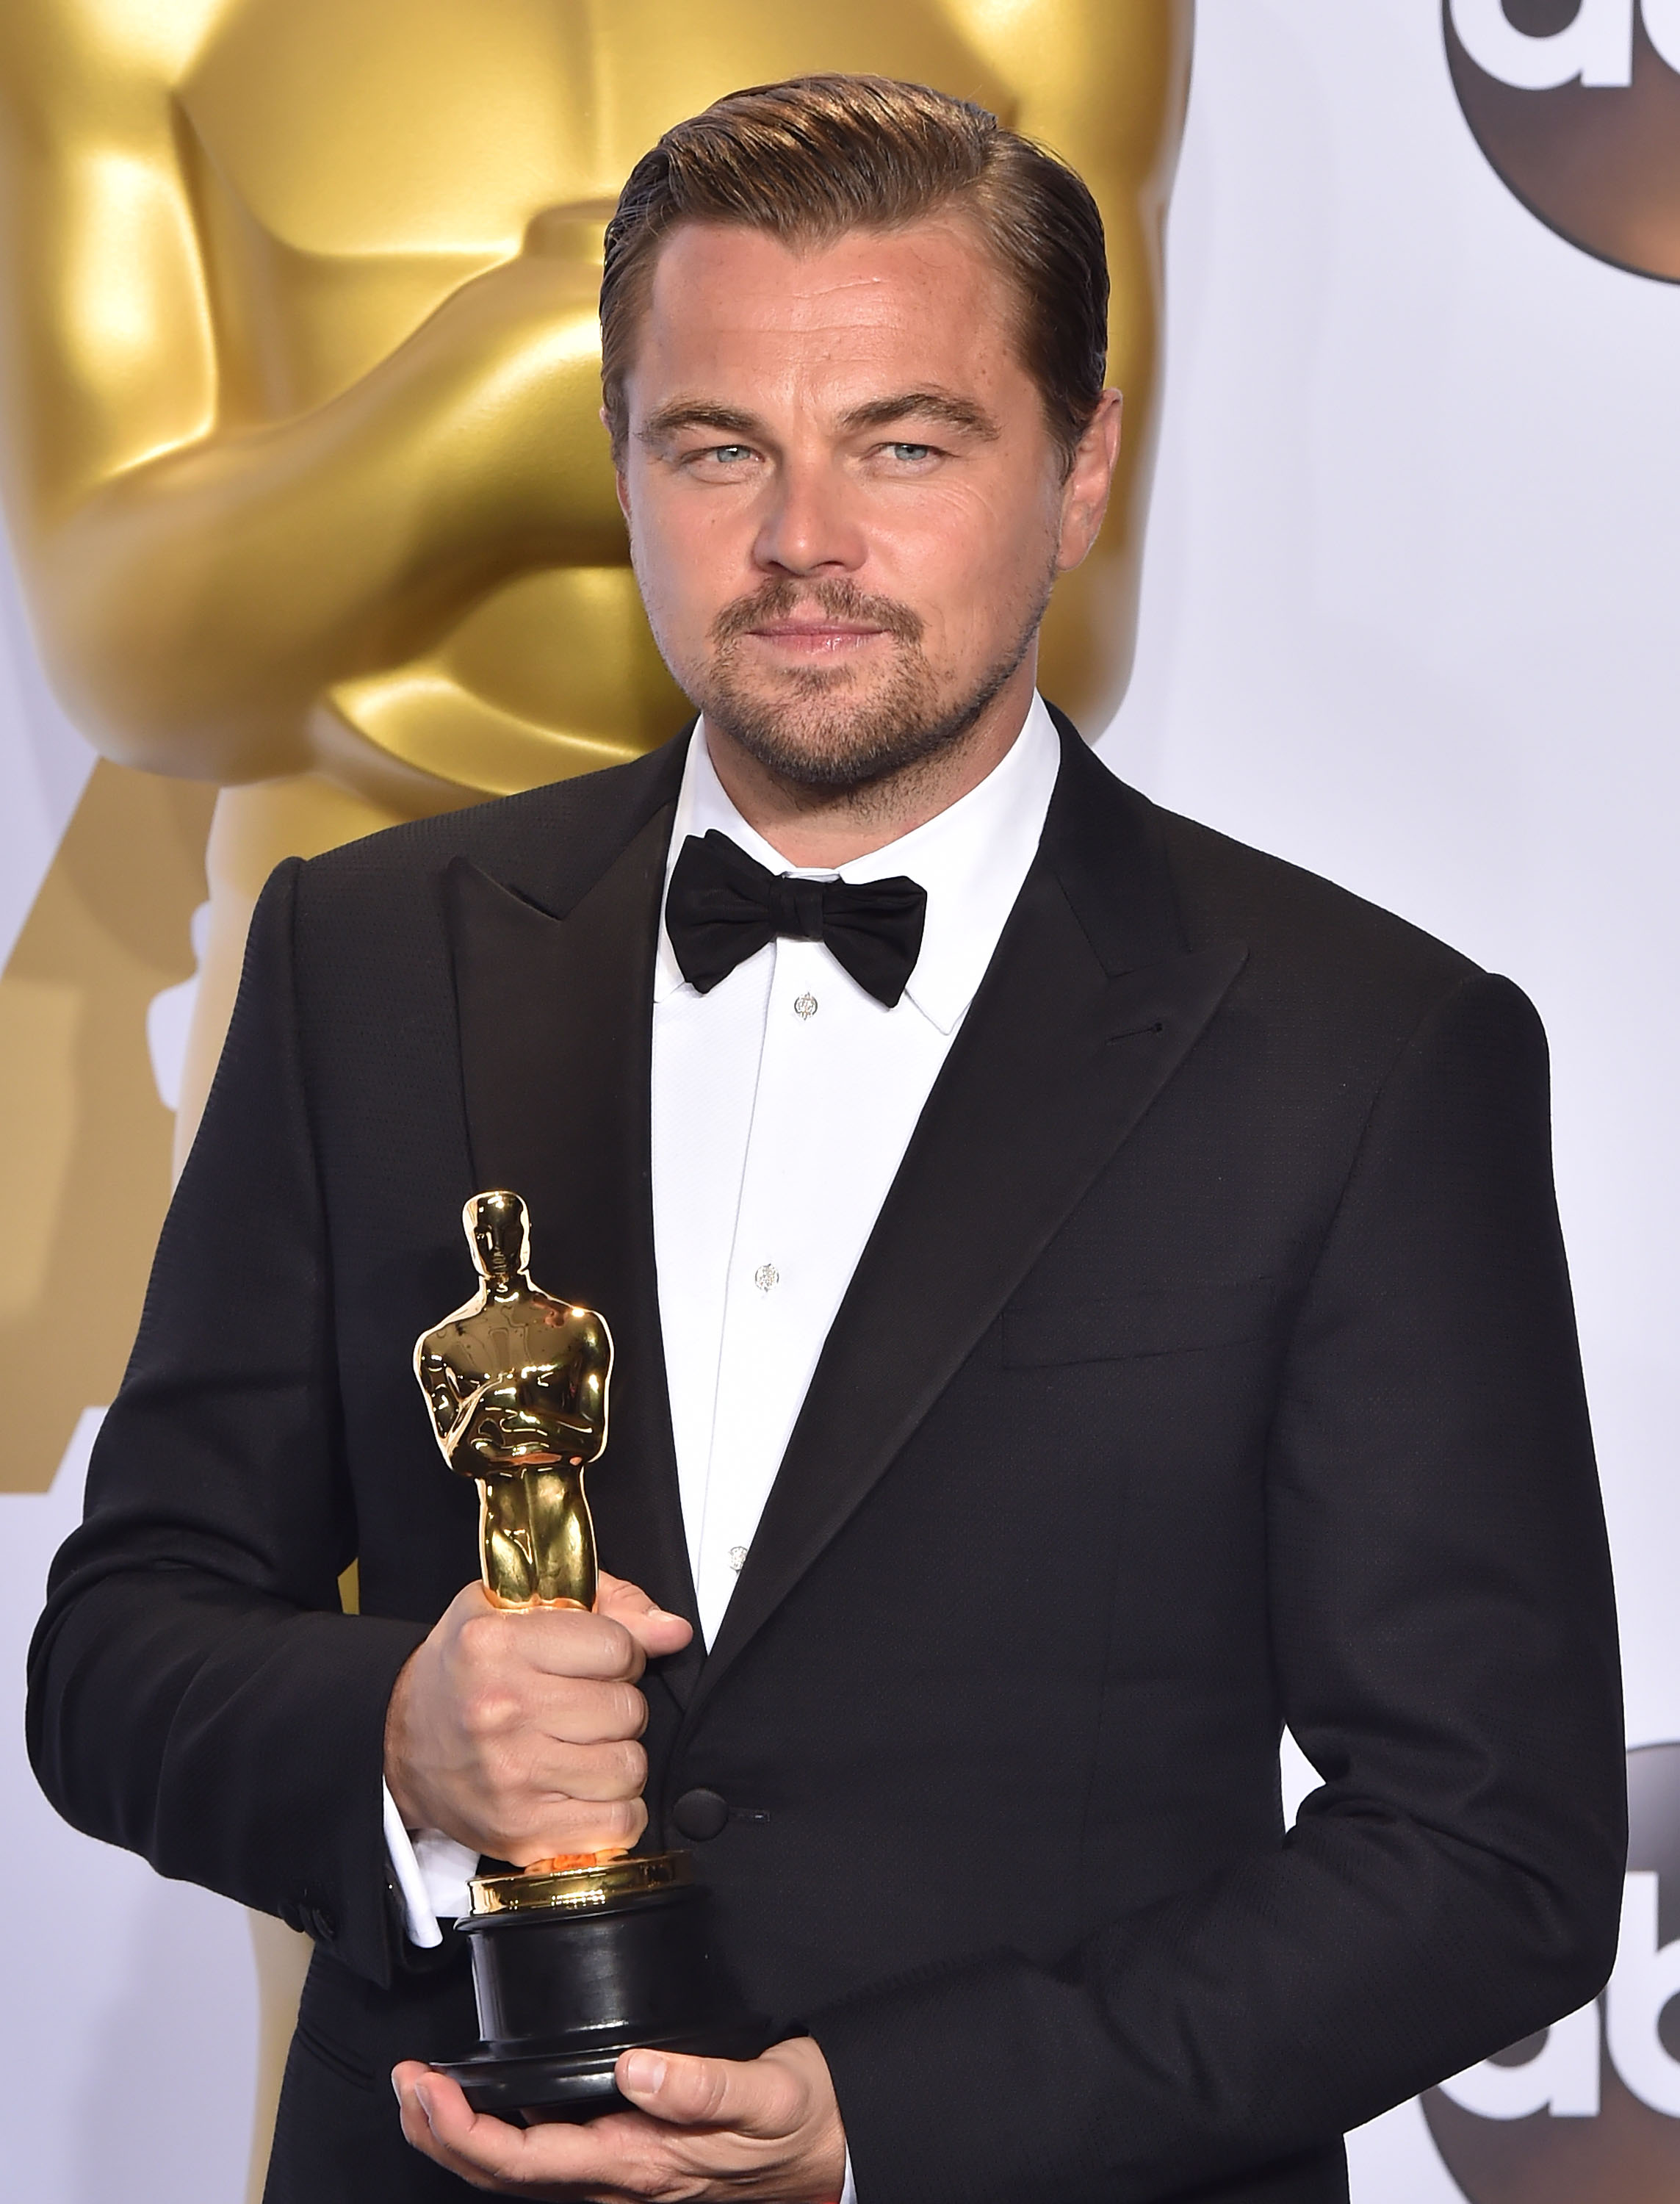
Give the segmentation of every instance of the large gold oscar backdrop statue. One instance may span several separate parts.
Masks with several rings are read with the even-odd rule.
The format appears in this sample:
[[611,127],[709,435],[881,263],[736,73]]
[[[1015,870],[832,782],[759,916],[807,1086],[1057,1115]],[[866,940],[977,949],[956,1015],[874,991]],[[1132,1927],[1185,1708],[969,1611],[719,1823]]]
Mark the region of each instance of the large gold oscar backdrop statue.
[[[0,1306],[0,1383],[14,1404],[109,1396],[127,1348],[168,1184],[168,1117],[148,1090],[142,1029],[149,995],[184,973],[204,811],[194,783],[219,788],[206,857],[210,919],[175,1147],[185,1152],[227,1023],[251,907],[270,867],[403,819],[613,763],[665,739],[685,711],[652,645],[636,595],[599,407],[596,301],[604,222],[629,168],[668,125],[732,88],[816,70],[873,70],[971,96],[1071,158],[1092,186],[1107,222],[1114,278],[1110,378],[1126,394],[1126,448],[1114,513],[1096,554],[1060,584],[1045,637],[1044,686],[1095,730],[1106,724],[1127,678],[1157,395],[1162,223],[1187,85],[1192,0],[4,0],[0,8],[0,478],[12,544],[50,679],[103,756],[0,991],[0,1194],[14,1236]],[[44,1486],[68,1437],[74,1409],[15,1413],[2,1484]],[[104,1300],[74,1333],[59,1319],[74,1271],[82,1313],[87,1258],[98,1258]]]

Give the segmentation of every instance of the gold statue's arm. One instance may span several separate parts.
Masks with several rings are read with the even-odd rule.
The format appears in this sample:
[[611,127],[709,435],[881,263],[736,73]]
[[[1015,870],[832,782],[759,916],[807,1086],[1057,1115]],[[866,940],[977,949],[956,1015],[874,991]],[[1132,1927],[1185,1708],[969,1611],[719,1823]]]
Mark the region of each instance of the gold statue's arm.
[[465,1381],[441,1354],[422,1353],[416,1357],[416,1372],[441,1444],[447,1455],[449,1444],[478,1403],[486,1388]]
[[[69,708],[108,753],[127,763],[228,781],[274,776],[311,763],[311,710],[334,683],[410,658],[437,639],[478,596],[512,575],[549,561],[622,562],[625,546],[600,425],[593,220],[534,225],[535,246],[445,294],[429,318],[352,386],[292,418],[228,426],[214,313],[182,151],[191,130],[169,87],[171,56],[145,49],[144,24],[162,16],[180,32],[192,8],[142,9],[137,0],[8,0],[0,15],[0,474],[46,655]],[[137,46],[125,58],[115,31],[127,16]]]
[[1088,183],[1103,215],[1112,282],[1108,381],[1125,395],[1123,445],[1109,516],[1098,544],[1082,567],[1060,579],[1042,643],[1040,686],[1095,735],[1114,715],[1129,677],[1151,465],[1158,423],[1162,228],[1188,97],[1194,0],[955,0],[954,10],[971,45],[1018,94],[1008,121],[1068,158]]

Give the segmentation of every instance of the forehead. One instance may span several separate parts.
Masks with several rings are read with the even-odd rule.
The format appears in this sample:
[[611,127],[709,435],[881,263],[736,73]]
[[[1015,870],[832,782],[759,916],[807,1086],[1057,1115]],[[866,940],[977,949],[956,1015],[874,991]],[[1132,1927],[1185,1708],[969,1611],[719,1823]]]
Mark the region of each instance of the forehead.
[[672,233],[656,261],[630,381],[636,395],[654,405],[672,388],[718,384],[720,397],[749,384],[761,390],[831,388],[837,398],[884,376],[896,388],[931,382],[1003,395],[1003,385],[1026,379],[1013,357],[1009,287],[975,228],[960,216],[946,216],[889,231],[859,229],[819,246],[796,246],[745,226],[687,223]]

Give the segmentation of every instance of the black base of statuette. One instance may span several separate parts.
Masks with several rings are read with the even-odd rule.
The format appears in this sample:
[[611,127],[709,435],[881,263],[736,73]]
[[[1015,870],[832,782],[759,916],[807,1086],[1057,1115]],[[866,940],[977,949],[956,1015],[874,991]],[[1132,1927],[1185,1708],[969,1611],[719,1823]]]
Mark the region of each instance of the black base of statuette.
[[747,2012],[712,1946],[708,1893],[689,1880],[688,1855],[676,1854],[571,1875],[494,1880],[474,1886],[475,1908],[486,1893],[505,1910],[478,1911],[458,1925],[469,1940],[482,2048],[436,2069],[457,2081],[474,2111],[529,2123],[588,2119],[627,2106],[613,2080],[617,2058],[628,2048],[644,2047],[726,2058],[753,2058],[771,2040],[767,2023]]
[[750,2059],[765,2048],[770,2034],[763,2023],[745,2022],[735,2030],[715,2029],[656,2041],[641,2034],[612,2049],[498,2057],[487,2051],[459,2061],[439,2063],[435,2069],[457,2081],[474,2111],[527,2124],[589,2120],[609,2112],[632,2108],[618,2090],[614,2077],[617,2059],[623,2049],[642,2047],[731,2059]]

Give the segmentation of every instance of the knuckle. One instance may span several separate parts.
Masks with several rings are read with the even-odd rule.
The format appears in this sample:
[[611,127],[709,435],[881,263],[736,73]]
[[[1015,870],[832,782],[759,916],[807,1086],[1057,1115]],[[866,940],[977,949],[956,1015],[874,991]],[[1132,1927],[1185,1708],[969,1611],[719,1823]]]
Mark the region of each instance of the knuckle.
[[638,1798],[606,1803],[600,1810],[600,1818],[611,1837],[629,1846],[639,1839],[647,1823],[647,1811],[644,1802]]
[[610,1799],[640,1796],[647,1780],[647,1757],[641,1745],[631,1742],[612,1743],[598,1749],[598,1764],[603,1793]]
[[510,1708],[506,1693],[481,1687],[466,1692],[460,1702],[459,1716],[462,1728],[470,1738],[481,1744],[498,1737],[507,1727]]
[[530,1786],[527,1772],[512,1755],[502,1750],[484,1756],[480,1773],[482,1789],[506,1818],[516,1802],[529,1798]]
[[462,1623],[457,1635],[456,1644],[458,1654],[464,1662],[475,1666],[488,1665],[494,1659],[500,1645],[500,1634],[496,1628],[496,1619],[488,1614],[470,1616]]

